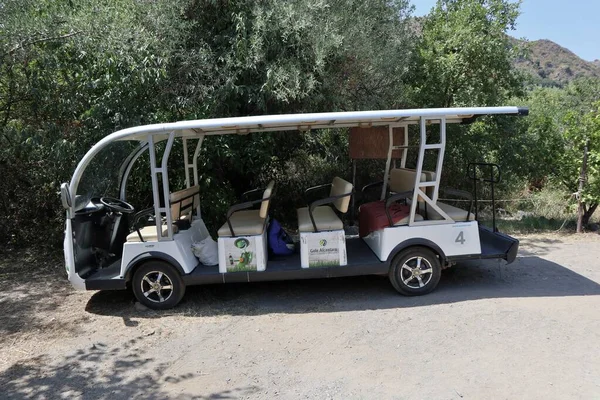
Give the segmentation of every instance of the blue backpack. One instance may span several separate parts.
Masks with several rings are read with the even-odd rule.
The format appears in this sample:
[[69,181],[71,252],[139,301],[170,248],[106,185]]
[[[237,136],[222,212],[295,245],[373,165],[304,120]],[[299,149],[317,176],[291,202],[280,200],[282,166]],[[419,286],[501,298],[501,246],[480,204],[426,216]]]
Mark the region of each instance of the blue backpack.
[[289,236],[283,229],[278,221],[274,219],[272,219],[269,225],[267,234],[268,236],[268,244],[269,248],[274,255],[291,255],[294,251],[294,244],[292,240]]

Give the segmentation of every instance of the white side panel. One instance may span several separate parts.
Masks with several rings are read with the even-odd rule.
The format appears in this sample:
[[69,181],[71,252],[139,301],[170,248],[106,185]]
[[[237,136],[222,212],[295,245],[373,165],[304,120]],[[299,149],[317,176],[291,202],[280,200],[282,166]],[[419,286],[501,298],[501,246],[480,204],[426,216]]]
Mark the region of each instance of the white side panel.
[[75,270],[75,261],[74,254],[73,243],[72,220],[67,217],[65,225],[65,235],[63,245],[64,254],[65,258],[65,266],[68,277],[69,280],[75,289],[80,290],[86,290],[85,283],[83,279],[79,277]]
[[406,226],[392,227],[370,233],[364,240],[375,253],[381,261],[386,261],[395,247],[403,242],[412,239],[424,239],[432,242],[439,246],[446,256],[472,255],[481,253],[478,225],[477,221],[469,221],[442,225]]
[[151,252],[156,252],[163,253],[175,259],[181,266],[186,274],[191,272],[198,264],[198,260],[194,255],[191,248],[192,242],[192,229],[188,229],[180,232],[174,236],[173,240],[138,242],[124,243],[123,256],[121,264],[121,277],[125,276],[126,269],[130,262],[138,256],[144,253]]

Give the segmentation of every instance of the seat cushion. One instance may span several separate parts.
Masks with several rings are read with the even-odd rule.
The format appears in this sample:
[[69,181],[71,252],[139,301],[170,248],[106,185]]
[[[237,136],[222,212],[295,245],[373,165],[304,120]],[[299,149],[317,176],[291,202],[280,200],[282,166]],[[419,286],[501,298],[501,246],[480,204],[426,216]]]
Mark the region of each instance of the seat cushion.
[[[469,211],[438,201],[437,204],[447,215],[455,221],[466,221],[468,212]],[[444,219],[431,207],[427,207],[427,215],[429,219],[434,220],[439,220]],[[468,220],[470,221],[475,220],[475,214],[471,213]]]
[[[368,235],[372,232],[381,230],[390,226],[386,211],[385,205],[385,201],[376,201],[361,205],[359,209],[359,233],[360,237],[364,237]],[[389,210],[394,226],[407,225],[410,217],[410,208],[409,206],[396,203],[392,203]],[[423,217],[417,213],[415,215],[415,221],[422,221]]]
[[[315,208],[313,211],[313,216],[318,230],[322,231],[339,230],[343,229],[343,223],[330,206],[321,206]],[[297,209],[299,232],[314,232],[314,228],[310,216],[308,207],[306,207]]]
[[[155,224],[150,226],[146,226],[140,229],[140,232],[144,241],[158,241],[157,234],[157,230]],[[141,241],[137,231],[134,231],[127,236],[126,241],[129,242],[139,242]],[[168,232],[167,224],[162,224],[162,235],[166,236]],[[173,227],[173,234],[178,233],[178,228],[175,224]]]
[[[261,218],[259,210],[242,210],[234,213],[230,218],[230,220],[235,236],[249,236],[262,234],[264,229],[266,218]],[[218,237],[231,237],[232,235],[227,222],[225,222],[218,231]]]
[[[410,215],[408,215],[394,223],[394,226],[398,226],[407,225],[409,221],[410,217]],[[423,217],[420,214],[416,213],[415,214],[415,219],[414,217],[415,222],[418,221],[423,221]]]

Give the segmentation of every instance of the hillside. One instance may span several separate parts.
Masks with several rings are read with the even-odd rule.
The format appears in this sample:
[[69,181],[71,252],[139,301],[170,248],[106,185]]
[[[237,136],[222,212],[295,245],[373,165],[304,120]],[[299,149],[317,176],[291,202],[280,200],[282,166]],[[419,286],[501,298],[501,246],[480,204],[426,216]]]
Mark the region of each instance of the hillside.
[[[595,77],[600,78],[600,60],[596,60],[592,62],[585,61],[569,50],[549,40],[539,40],[526,43],[525,45],[529,50],[529,57],[518,59],[515,63],[517,67],[531,74],[534,82],[544,85],[563,85],[574,79],[582,77]],[[515,42],[524,43],[515,39]]]

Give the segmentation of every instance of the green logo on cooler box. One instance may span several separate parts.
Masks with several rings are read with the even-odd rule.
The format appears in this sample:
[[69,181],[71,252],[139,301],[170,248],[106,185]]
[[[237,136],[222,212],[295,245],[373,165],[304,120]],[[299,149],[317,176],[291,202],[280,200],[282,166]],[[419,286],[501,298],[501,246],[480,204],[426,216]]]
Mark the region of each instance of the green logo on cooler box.
[[327,240],[323,239],[321,239],[319,243],[321,247],[325,247],[327,244]]
[[237,239],[234,243],[235,247],[236,247],[240,249],[244,249],[244,248],[248,247],[249,243],[250,242],[246,239]]

